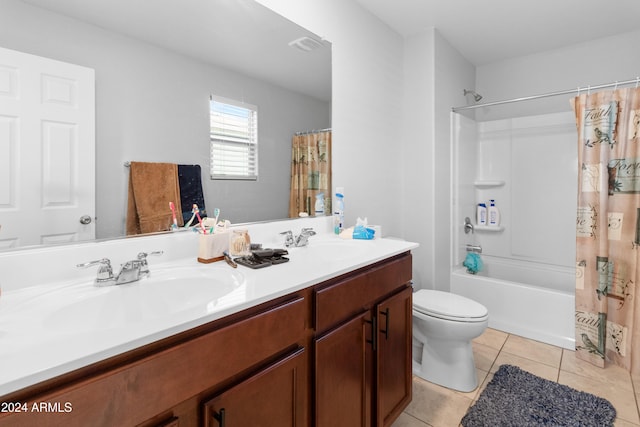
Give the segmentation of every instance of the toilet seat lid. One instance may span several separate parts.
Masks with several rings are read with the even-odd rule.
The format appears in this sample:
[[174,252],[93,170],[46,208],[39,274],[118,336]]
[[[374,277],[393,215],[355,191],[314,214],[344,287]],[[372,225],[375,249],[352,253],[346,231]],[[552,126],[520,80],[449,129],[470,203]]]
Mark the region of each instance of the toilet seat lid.
[[440,318],[461,321],[467,321],[471,322],[478,321],[483,321],[488,315],[488,310],[482,304],[460,295],[442,291],[421,289],[413,294],[413,309],[424,314]]

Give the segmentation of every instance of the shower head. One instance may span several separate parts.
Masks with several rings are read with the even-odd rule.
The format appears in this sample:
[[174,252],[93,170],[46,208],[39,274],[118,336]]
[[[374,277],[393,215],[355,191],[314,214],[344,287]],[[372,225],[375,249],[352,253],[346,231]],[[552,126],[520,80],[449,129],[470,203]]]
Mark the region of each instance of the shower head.
[[463,89],[463,92],[465,96],[468,94],[472,94],[475,101],[475,102],[479,102],[483,97],[479,94],[472,90]]

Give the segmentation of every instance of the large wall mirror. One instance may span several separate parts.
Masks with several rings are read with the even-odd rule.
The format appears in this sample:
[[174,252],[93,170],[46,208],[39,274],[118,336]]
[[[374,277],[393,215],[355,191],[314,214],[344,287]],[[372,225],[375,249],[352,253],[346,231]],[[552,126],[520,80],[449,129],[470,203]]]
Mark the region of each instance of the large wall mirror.
[[[252,0],[156,0],[149,2],[126,0],[0,0],[0,47],[78,65],[95,70],[95,211],[92,215],[96,240],[124,236],[129,171],[125,164],[132,161],[201,164],[203,188],[207,209],[220,208],[222,217],[236,223],[281,219],[288,216],[292,135],[296,133],[331,127],[331,46],[329,42],[289,21]],[[257,105],[259,117],[259,176],[257,181],[210,180],[209,175],[209,100],[212,95]],[[297,48],[289,42],[306,37],[316,41],[312,50],[304,42]],[[30,218],[26,215],[21,226],[29,228]],[[0,227],[3,220],[0,208]]]

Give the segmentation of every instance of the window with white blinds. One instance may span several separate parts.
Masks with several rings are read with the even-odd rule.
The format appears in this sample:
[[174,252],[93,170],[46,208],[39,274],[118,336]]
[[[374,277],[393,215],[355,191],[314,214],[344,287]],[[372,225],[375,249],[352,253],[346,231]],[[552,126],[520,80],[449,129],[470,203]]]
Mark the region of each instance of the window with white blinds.
[[210,103],[210,169],[211,179],[257,180],[258,174],[258,156],[257,107],[237,101],[214,96],[212,96]]

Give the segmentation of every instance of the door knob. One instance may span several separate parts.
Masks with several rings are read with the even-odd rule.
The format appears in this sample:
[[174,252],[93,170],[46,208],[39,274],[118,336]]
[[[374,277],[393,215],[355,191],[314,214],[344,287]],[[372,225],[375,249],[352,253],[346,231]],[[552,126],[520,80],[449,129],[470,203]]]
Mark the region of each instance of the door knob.
[[82,217],[81,215],[79,222],[84,225],[87,225],[91,223],[92,221],[92,220],[91,216],[87,215],[83,215]]

